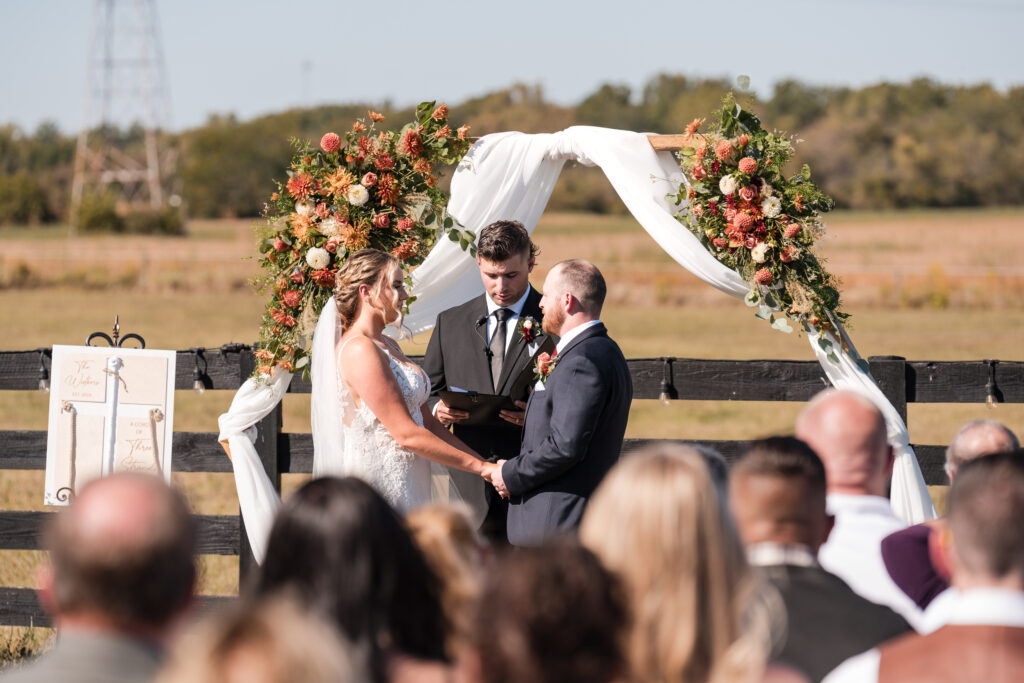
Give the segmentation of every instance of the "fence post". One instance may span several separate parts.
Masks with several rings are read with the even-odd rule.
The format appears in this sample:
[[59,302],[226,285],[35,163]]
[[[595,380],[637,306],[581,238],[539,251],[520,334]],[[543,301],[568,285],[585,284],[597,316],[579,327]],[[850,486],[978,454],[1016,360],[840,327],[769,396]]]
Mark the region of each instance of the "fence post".
[[[282,428],[282,406],[280,402],[272,411],[257,424],[257,438],[254,444],[264,470],[279,496],[281,491],[281,478],[278,455],[278,443]],[[244,521],[240,516],[239,531],[239,592],[243,590],[247,578],[257,566],[249,543]],[[240,382],[244,383],[255,369],[255,357],[252,350],[245,350],[240,355],[239,360]]]
[[906,358],[899,356],[872,356],[868,358],[871,374],[882,391],[906,424],[907,420],[906,362]]

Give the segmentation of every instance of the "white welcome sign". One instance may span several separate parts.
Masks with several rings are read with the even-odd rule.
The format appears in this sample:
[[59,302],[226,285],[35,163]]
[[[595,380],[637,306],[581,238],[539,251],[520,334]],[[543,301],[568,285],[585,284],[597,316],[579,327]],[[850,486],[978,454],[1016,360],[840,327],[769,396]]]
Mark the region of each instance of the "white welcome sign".
[[70,346],[54,345],[52,359],[44,504],[65,506],[82,485],[95,478],[121,471],[141,471],[159,475],[170,481],[172,455],[173,409],[176,351],[111,347]]

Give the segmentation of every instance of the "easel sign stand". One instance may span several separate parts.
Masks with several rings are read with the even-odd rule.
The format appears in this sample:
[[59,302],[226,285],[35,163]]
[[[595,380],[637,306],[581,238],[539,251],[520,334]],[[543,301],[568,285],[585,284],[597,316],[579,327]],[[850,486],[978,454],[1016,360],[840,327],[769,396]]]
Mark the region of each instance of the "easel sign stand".
[[[57,345],[53,346],[44,501],[45,505],[67,505],[82,485],[95,478],[123,471],[141,471],[159,475],[170,483],[172,456],[173,410],[176,362],[176,351],[146,350],[144,339],[135,333],[119,337],[119,323],[116,317],[112,337],[99,332],[89,335],[85,346]],[[141,347],[129,348],[121,346],[127,340],[136,340]],[[108,347],[92,346],[93,339],[106,340]]]

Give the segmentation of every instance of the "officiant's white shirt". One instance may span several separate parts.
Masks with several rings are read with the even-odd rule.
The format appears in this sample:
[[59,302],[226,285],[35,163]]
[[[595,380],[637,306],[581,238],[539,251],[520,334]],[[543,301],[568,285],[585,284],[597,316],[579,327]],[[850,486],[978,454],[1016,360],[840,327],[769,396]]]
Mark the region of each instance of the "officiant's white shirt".
[[511,311],[512,315],[507,319],[507,330],[505,344],[506,354],[511,343],[515,336],[512,332],[516,330],[519,318],[521,314],[531,290],[529,283],[526,291],[522,297],[516,302],[509,306],[502,307],[498,305],[485,293],[485,298],[487,305],[488,314],[487,323],[487,336],[488,346],[497,326],[497,317],[494,313],[501,308],[505,308]]

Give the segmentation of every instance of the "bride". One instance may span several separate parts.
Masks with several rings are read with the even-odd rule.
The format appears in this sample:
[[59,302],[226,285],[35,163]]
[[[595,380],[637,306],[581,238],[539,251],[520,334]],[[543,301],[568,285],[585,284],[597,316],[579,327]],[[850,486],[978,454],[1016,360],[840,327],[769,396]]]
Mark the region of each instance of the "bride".
[[401,329],[403,303],[408,297],[400,261],[383,251],[367,248],[351,255],[337,273],[334,297],[324,306],[314,337],[312,357],[313,382],[311,411],[315,450],[313,476],[354,475],[365,479],[402,513],[432,500],[432,463],[470,472],[488,481],[496,465],[485,461],[437,421],[427,405],[431,385],[425,371],[406,357],[394,340],[382,334],[387,324]]

